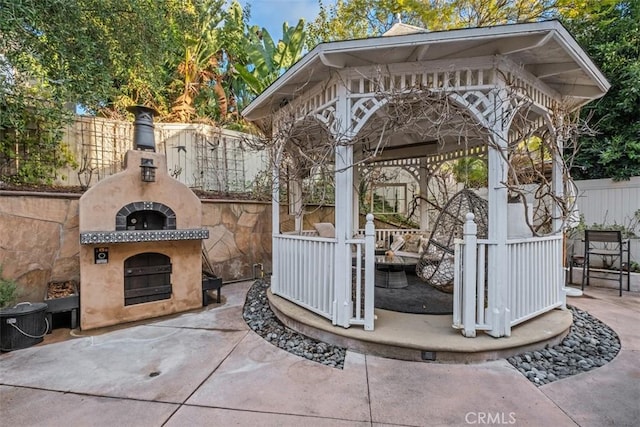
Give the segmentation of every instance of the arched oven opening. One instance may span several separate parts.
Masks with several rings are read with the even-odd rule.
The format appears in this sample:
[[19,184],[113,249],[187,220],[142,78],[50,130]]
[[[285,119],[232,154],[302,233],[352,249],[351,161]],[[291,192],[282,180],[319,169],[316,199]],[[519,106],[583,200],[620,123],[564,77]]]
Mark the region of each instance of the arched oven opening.
[[136,211],[127,216],[126,221],[128,231],[129,230],[161,230],[166,229],[166,216],[159,212],[153,211]]
[[170,257],[159,253],[152,253],[148,252],[135,255],[126,259],[124,263],[124,286],[125,306],[167,299],[171,298],[172,291],[171,278],[172,267]]
[[116,215],[115,220],[115,229],[119,231],[132,230],[176,230],[176,214],[171,208],[161,203],[145,201],[138,201],[123,206]]

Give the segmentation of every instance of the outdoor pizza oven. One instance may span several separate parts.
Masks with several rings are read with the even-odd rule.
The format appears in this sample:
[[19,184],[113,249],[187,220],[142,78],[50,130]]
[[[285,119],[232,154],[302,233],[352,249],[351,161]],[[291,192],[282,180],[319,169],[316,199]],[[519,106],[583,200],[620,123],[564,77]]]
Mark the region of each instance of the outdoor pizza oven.
[[134,145],[137,149],[126,152],[124,170],[97,183],[82,196],[79,203],[80,257],[81,284],[80,289],[80,325],[83,330],[166,315],[201,307],[203,302],[202,289],[202,263],[201,240],[208,238],[209,231],[201,225],[202,216],[200,200],[188,187],[168,175],[165,155],[156,152],[153,137],[152,110],[138,107],[131,109],[136,115],[134,133]]

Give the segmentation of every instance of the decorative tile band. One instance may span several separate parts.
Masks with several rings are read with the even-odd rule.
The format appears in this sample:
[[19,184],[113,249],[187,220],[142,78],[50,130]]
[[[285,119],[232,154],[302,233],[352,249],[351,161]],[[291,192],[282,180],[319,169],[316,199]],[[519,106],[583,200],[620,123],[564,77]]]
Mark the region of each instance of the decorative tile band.
[[80,232],[80,244],[126,243],[164,241],[187,240],[200,240],[209,238],[209,229],[184,229],[182,230],[144,230],[110,231],[102,231]]

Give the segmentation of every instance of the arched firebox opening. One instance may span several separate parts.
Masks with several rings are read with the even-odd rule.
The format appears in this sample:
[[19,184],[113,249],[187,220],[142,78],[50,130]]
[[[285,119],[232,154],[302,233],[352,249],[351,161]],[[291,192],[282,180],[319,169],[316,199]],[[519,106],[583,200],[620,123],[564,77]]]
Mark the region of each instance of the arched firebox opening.
[[155,211],[135,211],[126,217],[127,230],[162,230],[166,228],[166,216],[159,212]]
[[172,294],[171,276],[172,268],[170,257],[159,253],[154,253],[148,252],[135,255],[126,259],[124,263],[124,282],[125,306],[166,299],[170,299]]
[[115,218],[115,229],[120,231],[129,230],[176,230],[176,213],[168,206],[158,202],[140,201],[128,204],[120,209]]

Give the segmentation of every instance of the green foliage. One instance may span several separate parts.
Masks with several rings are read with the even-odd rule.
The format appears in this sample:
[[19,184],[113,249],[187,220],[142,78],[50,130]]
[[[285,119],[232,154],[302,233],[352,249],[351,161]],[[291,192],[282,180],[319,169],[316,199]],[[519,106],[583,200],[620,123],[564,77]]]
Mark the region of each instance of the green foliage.
[[487,186],[488,178],[488,166],[486,160],[487,159],[472,156],[461,158],[453,162],[451,170],[457,182],[465,184],[465,188],[479,188]]
[[[337,0],[335,4],[326,5],[320,0],[319,0],[320,10],[316,19],[307,26],[309,36],[307,40],[307,49],[311,50],[317,43],[341,40],[365,38],[371,35],[376,31],[379,31],[378,23],[369,21],[368,16],[368,10],[375,14],[374,9],[367,9],[360,7],[371,7],[364,4],[372,2],[365,0],[349,1]],[[383,28],[387,28],[385,24]]]
[[566,24],[610,81],[612,87],[607,94],[597,102],[586,106],[583,110],[583,117],[592,116],[591,122],[598,133],[594,136],[584,137],[580,139],[580,149],[573,161],[572,176],[576,179],[612,178],[617,181],[640,175],[640,1],[635,0],[613,2],[605,1],[596,4],[587,16],[581,19],[566,20]]
[[62,130],[72,115],[75,104],[81,104],[93,111],[101,111],[107,107],[116,110],[132,103],[142,103],[153,100],[163,82],[159,79],[165,60],[162,18],[173,1],[133,0],[0,0],[0,144],[3,172],[8,171],[16,181],[27,183],[50,182],[55,176],[56,169],[74,162],[62,141]]
[[270,201],[272,196],[273,190],[273,178],[271,170],[263,170],[258,173],[251,184],[246,186],[251,189],[251,196],[252,200],[261,200]]
[[0,0],[0,51],[18,79],[15,83],[14,90],[34,81],[51,89],[46,97],[61,102],[80,103],[95,111],[118,102],[123,97],[135,100],[139,103],[147,102],[162,85],[162,68],[167,58],[164,53],[170,50],[168,33],[165,29],[165,14],[171,15],[176,7],[172,0],[29,0],[14,1]]
[[253,94],[258,95],[281,75],[285,71],[299,60],[302,56],[306,34],[304,30],[304,20],[300,19],[296,27],[289,27],[288,23],[283,23],[283,38],[276,43],[266,29],[258,30],[256,26],[250,30],[251,38],[247,47],[248,65],[235,64],[234,67],[249,89]]
[[322,42],[379,36],[391,27],[399,15],[402,23],[436,31],[466,27],[476,27],[550,19],[560,12],[573,13],[582,6],[596,0],[488,0],[484,1],[470,0],[445,0],[435,1],[413,0],[339,0],[334,4],[326,5],[320,0],[320,11],[318,16],[309,26],[309,39],[306,46],[310,49]]
[[[13,140],[3,140],[4,151],[9,154],[14,143],[23,146],[25,128],[16,128],[11,124],[20,122],[24,110],[31,109],[39,128],[55,129],[56,122],[48,119],[57,111],[60,117],[66,112],[65,105],[81,105],[88,113],[118,119],[130,119],[125,108],[133,104],[143,104],[156,108],[160,113],[160,120],[201,121],[243,128],[243,121],[238,112],[257,94],[234,69],[234,65],[250,70],[258,69],[256,77],[270,79],[260,74],[264,71],[250,62],[248,45],[258,42],[257,28],[248,28],[249,8],[243,9],[238,0],[228,3],[224,0],[0,0],[0,103],[3,135],[13,134]],[[304,23],[292,29],[285,27],[282,41],[277,43],[272,72],[277,76],[301,57],[304,35]],[[58,151],[57,159],[65,157]],[[22,147],[20,151],[35,151]]]
[[1,167],[6,179],[15,183],[37,184],[42,183],[50,183],[55,178],[57,169],[67,166],[75,166],[75,161],[67,146],[62,141],[62,130],[71,117],[70,112],[53,104],[34,97],[23,98],[5,94],[0,100],[0,156],[2,162]]
[[175,21],[179,29],[177,36],[179,40],[179,54],[174,57],[170,66],[174,72],[172,81],[170,85],[171,119],[186,122],[191,121],[196,114],[197,107],[201,108],[200,117],[205,116],[209,109],[206,101],[217,98],[217,105],[219,109],[219,114],[223,116],[227,114],[227,99],[225,91],[217,92],[219,79],[221,78],[220,62],[222,55],[222,46],[220,38],[220,27],[224,17],[222,10],[225,0],[206,0],[188,4]]
[[15,281],[5,278],[2,274],[2,268],[0,265],[0,309],[14,305],[18,297],[18,289],[17,284]]
[[638,227],[640,226],[640,208],[634,212],[632,217],[627,220],[629,220],[627,224],[608,223],[606,219],[601,223],[593,223],[590,225],[586,225],[583,214],[580,217],[580,221],[576,228],[572,229],[569,235],[570,238],[579,238],[584,237],[584,230],[588,229],[591,230],[612,230],[621,231],[623,238],[632,238],[637,237],[637,233],[640,231]]

